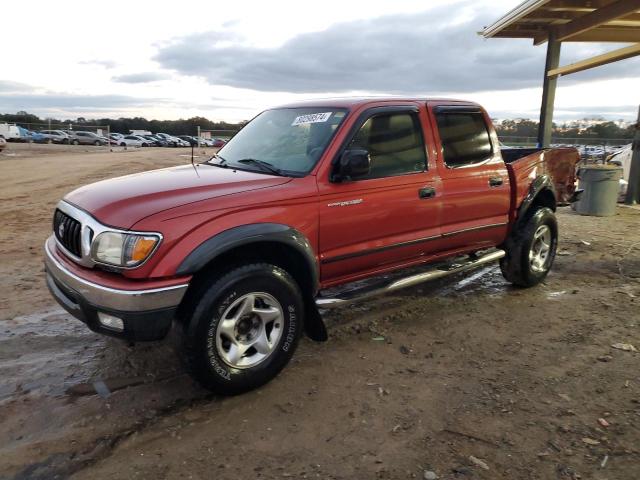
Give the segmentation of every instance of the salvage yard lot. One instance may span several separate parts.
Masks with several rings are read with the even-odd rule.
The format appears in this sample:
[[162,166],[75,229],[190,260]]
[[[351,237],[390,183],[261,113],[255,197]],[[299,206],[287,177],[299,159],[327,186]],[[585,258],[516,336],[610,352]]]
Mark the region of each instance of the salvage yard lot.
[[[614,218],[579,217],[566,207],[559,209],[560,245],[555,267],[543,285],[529,290],[514,289],[505,282],[496,266],[325,314],[331,337],[325,344],[303,340],[290,366],[276,380],[254,392],[232,398],[214,398],[196,386],[182,370],[174,350],[177,334],[163,343],[133,346],[91,333],[54,304],[43,283],[42,244],[50,231],[53,207],[67,190],[108,177],[189,162],[183,150],[149,148],[110,153],[105,149],[11,144],[0,157],[3,214],[0,229],[0,428],[0,478],[202,478],[424,478],[424,470],[435,471],[440,478],[529,479],[640,479],[640,353],[612,348],[617,342],[640,346],[640,211],[621,207]],[[112,392],[97,396],[92,383],[101,379]]]

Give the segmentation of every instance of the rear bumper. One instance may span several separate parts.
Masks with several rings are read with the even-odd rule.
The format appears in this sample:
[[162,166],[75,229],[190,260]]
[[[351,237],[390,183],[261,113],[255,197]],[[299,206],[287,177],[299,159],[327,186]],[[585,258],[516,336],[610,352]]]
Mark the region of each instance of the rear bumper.
[[[85,323],[91,329],[97,332],[134,341],[145,341],[162,339],[169,332],[176,311],[188,287],[187,282],[160,288],[144,289],[119,289],[107,287],[78,276],[57,259],[54,252],[55,242],[50,238],[45,245],[45,264],[47,285],[55,300],[72,315]],[[99,313],[107,314],[122,319],[122,329],[109,328],[101,323]]]

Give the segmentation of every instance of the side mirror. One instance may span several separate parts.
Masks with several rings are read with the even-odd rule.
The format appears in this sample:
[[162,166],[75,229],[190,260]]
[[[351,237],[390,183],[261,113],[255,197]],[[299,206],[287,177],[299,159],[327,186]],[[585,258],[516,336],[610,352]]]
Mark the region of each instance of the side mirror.
[[344,151],[340,157],[337,167],[337,171],[333,178],[337,181],[346,180],[351,180],[368,175],[370,171],[370,156],[368,150],[358,149]]

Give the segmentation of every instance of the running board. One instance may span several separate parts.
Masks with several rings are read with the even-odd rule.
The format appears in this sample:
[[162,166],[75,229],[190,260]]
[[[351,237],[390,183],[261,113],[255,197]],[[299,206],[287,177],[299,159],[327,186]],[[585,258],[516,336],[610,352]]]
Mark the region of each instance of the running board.
[[501,250],[496,250],[482,256],[470,259],[466,261],[448,264],[425,272],[393,280],[388,284],[367,289],[349,291],[331,298],[320,296],[316,298],[316,307],[325,309],[338,307],[405,288],[476,268],[485,264],[497,261],[505,256],[505,251]]

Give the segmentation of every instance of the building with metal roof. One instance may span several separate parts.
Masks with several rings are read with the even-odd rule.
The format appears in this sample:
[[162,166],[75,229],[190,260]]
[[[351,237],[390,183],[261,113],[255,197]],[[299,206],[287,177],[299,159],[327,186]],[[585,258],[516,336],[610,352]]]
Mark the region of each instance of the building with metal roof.
[[[543,90],[538,137],[539,146],[548,146],[551,139],[553,112],[557,82],[559,77],[582,71],[640,55],[640,0],[526,0],[479,33],[486,38],[531,38],[534,45],[548,44],[543,79]],[[630,43],[630,45],[620,48],[564,66],[559,66],[561,46],[563,42],[597,42]],[[634,150],[627,197],[627,203],[640,203],[640,108],[639,110],[634,145]]]

